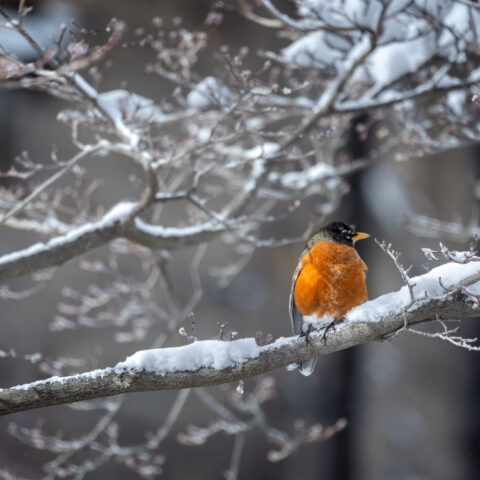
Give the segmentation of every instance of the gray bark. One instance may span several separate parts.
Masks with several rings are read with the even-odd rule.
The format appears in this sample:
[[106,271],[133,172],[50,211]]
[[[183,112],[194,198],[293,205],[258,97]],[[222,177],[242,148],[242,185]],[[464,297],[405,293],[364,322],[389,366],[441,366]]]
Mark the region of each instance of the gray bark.
[[430,320],[480,316],[480,312],[457,291],[440,298],[424,300],[420,306],[414,306],[407,312],[400,312],[382,317],[374,322],[345,322],[338,325],[335,330],[330,330],[325,341],[320,333],[313,333],[307,344],[304,337],[291,337],[290,341],[279,346],[273,345],[267,348],[257,357],[223,370],[217,370],[210,368],[202,368],[196,371],[181,371],[163,374],[152,372],[129,370],[117,373],[114,369],[108,368],[101,371],[101,376],[87,373],[61,378],[56,377],[40,383],[0,390],[0,415],[5,415],[21,411],[132,392],[170,390],[227,383],[244,379],[301,361],[316,355],[325,355],[371,341],[383,341],[394,333],[404,328],[406,321],[409,326]]

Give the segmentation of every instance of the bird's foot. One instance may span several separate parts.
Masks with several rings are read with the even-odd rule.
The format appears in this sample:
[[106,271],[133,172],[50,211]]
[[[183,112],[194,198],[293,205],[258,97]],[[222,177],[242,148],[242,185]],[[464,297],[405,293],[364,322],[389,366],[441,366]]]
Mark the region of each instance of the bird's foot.
[[302,331],[302,333],[298,336],[303,337],[305,337],[305,341],[308,345],[310,342],[310,334],[312,330],[313,329],[312,324],[308,324],[308,327],[306,331]]
[[329,323],[325,328],[324,326],[324,332],[322,336],[322,337],[323,342],[327,342],[326,341],[327,332],[331,329],[333,329],[334,332],[335,330],[335,323],[337,323],[337,320],[333,320],[333,321]]

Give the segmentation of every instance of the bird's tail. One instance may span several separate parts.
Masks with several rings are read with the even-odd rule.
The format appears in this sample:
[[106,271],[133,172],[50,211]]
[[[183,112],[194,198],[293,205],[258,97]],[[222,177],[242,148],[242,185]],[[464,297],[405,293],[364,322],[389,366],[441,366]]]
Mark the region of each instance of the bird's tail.
[[313,372],[316,364],[317,358],[316,356],[313,357],[303,361],[298,364],[298,368],[300,373],[305,376],[310,376]]

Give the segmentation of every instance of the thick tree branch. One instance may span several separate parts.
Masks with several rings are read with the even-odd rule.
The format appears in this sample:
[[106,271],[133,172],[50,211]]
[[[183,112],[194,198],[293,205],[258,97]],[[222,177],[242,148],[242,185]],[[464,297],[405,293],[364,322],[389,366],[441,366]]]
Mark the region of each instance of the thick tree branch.
[[136,207],[137,203],[121,202],[115,206],[97,222],[89,223],[73,229],[67,233],[53,238],[46,243],[37,243],[25,249],[0,256],[0,281],[4,281],[43,269],[61,265],[65,262],[106,244],[116,238],[125,238],[151,248],[167,248],[172,249],[187,245],[202,243],[210,240],[215,236],[224,232],[226,227],[209,222],[200,225],[177,228],[157,226],[146,224],[137,217],[131,222],[123,223]]
[[[191,371],[164,371],[148,371],[129,367],[129,362],[120,364],[116,367],[67,377],[56,377],[0,391],[0,415],[38,408],[133,392],[181,389],[227,383],[250,377],[304,360],[314,355],[324,355],[372,341],[381,341],[404,327],[432,320],[480,316],[480,310],[462,293],[462,287],[476,283],[480,280],[480,274],[471,263],[454,267],[465,273],[464,277],[448,287],[448,292],[439,296],[422,296],[420,290],[416,291],[417,302],[406,311],[409,301],[404,289],[375,299],[350,312],[344,322],[340,324],[323,340],[321,332],[312,334],[308,343],[302,338],[294,337],[278,340],[273,344],[262,347],[247,359],[227,368],[198,368]],[[412,279],[423,290],[422,278],[432,282],[432,271],[423,276]],[[435,269],[439,277],[449,271],[452,263]],[[385,305],[396,305],[394,311],[384,312]],[[179,347],[180,357],[184,354],[187,347]],[[442,282],[435,291],[445,288]],[[234,345],[235,341],[228,344],[227,349]]]
[[137,204],[133,202],[120,202],[96,222],[88,223],[73,229],[67,233],[53,238],[44,243],[37,243],[25,249],[0,256],[0,282],[42,269],[60,265],[73,258],[105,244],[114,238],[120,236],[123,229],[122,220],[133,212]]
[[0,281],[4,281],[43,269],[61,265],[67,261],[101,246],[118,236],[118,231],[119,227],[117,223],[107,224],[102,224],[99,222],[96,224],[89,224],[73,229],[68,233],[54,238],[45,243],[37,243],[25,249],[16,251],[10,254],[6,254],[0,257]]

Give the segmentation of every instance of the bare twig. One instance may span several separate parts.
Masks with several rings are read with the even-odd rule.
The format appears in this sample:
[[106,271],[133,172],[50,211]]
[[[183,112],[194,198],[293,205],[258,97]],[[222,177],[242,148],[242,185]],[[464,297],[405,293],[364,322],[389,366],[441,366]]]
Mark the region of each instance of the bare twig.
[[410,302],[405,308],[406,311],[412,306],[413,306],[416,300],[414,292],[415,285],[411,280],[408,274],[412,267],[411,265],[406,269],[402,266],[399,260],[401,253],[392,249],[392,245],[383,241],[381,242],[375,238],[375,243],[392,259],[396,267],[399,272],[404,283],[408,288],[410,298]]
[[39,186],[23,200],[0,218],[0,225],[21,211],[44,191],[50,186],[67,173],[82,159],[87,156],[98,151],[105,146],[103,142],[96,145],[90,146],[85,146],[82,151],[81,151],[73,157],[58,171]]
[[409,332],[414,333],[418,335],[430,338],[439,339],[450,343],[458,347],[463,348],[469,351],[480,351],[480,346],[476,346],[471,344],[478,341],[478,338],[467,338],[457,335],[452,335],[458,332],[459,327],[451,329],[448,328],[444,321],[438,319],[438,323],[442,326],[443,331],[434,333],[422,331],[416,329],[410,328],[408,330]]

